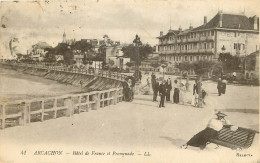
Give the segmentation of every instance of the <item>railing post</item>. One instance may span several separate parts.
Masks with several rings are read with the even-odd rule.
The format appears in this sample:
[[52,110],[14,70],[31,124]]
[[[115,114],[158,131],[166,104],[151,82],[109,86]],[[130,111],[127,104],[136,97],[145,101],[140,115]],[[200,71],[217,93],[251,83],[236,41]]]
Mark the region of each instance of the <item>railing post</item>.
[[5,116],[6,118],[5,109],[5,105],[2,105],[2,129],[6,128],[5,127]]
[[114,93],[114,99],[113,104],[116,105],[117,101],[117,90],[115,88]]
[[96,109],[99,109],[100,107],[100,93],[99,91],[96,95]]

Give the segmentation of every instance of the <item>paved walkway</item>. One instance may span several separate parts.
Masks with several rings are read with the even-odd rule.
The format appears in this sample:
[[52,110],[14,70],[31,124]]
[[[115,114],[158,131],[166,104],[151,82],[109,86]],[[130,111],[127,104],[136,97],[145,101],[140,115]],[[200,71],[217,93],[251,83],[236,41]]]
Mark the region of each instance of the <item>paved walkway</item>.
[[[127,151],[132,151],[136,154],[148,151],[154,156],[159,157],[163,154],[171,156],[170,153],[175,155],[175,158],[187,160],[179,156],[192,155],[196,158],[204,157],[210,155],[214,158],[218,158],[220,154],[224,159],[228,152],[234,158],[236,158],[236,152],[227,148],[221,147],[215,151],[215,145],[209,145],[202,154],[197,148],[190,148],[186,150],[180,149],[180,146],[190,139],[193,135],[205,128],[208,121],[211,118],[214,111],[208,108],[196,108],[188,106],[166,104],[166,108],[158,108],[156,102],[137,100],[131,102],[124,102],[101,109],[74,115],[73,117],[64,117],[53,120],[49,120],[44,122],[34,123],[24,126],[9,128],[0,131],[0,150],[6,158],[12,158],[14,154],[10,155],[10,150],[15,151],[19,157],[19,153],[22,149],[26,149],[30,155],[36,150],[48,150],[59,149],[70,153],[74,150]],[[243,113],[236,113],[228,116],[230,121],[234,124],[245,127],[250,127],[258,125],[258,114],[249,114],[241,119]],[[258,133],[252,147],[242,153],[252,153],[255,157],[250,159],[255,159],[258,142]],[[52,157],[43,157],[48,160]],[[9,151],[4,150],[8,147]],[[79,159],[79,162],[84,161]]]

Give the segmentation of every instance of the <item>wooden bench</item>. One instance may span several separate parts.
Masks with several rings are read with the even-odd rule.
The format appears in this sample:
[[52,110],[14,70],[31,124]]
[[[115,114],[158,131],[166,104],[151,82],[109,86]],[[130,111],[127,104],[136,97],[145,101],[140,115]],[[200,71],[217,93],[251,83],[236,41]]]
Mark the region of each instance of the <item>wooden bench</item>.
[[229,128],[231,128],[231,125],[225,125],[218,133],[218,135],[214,138],[211,139],[209,143],[214,143],[218,145],[224,146],[233,149],[245,149],[250,147],[251,146],[254,139],[256,133],[260,133],[259,132],[254,130],[240,127],[235,131],[233,131]]

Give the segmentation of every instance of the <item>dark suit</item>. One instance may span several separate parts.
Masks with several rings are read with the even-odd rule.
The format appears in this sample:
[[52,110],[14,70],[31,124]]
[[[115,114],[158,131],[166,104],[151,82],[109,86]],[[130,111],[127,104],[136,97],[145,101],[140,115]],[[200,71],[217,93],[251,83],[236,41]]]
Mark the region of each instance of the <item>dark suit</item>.
[[[166,101],[170,101],[170,92],[172,88],[171,80],[169,80],[166,84],[166,90],[167,88],[166,93]],[[171,83],[168,83],[169,82]]]
[[157,97],[159,89],[159,83],[157,82],[155,82],[153,86],[153,93],[154,91],[153,97],[153,101],[156,101],[157,99]]
[[164,107],[164,103],[166,94],[166,85],[164,84],[160,84],[159,88],[159,92],[161,97],[161,101],[160,102],[159,107]]

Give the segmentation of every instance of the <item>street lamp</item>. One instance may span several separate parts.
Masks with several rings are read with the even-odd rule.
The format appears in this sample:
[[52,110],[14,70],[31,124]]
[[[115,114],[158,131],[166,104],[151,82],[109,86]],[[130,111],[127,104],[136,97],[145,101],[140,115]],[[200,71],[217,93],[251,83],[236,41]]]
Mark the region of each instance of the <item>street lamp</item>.
[[139,46],[142,45],[142,41],[141,43],[140,38],[136,33],[136,36],[134,40],[133,39],[133,43],[135,47],[135,77],[137,82],[139,82]]
[[164,65],[163,63],[161,66],[163,69],[163,80],[165,77],[164,70],[166,67],[165,63]]

